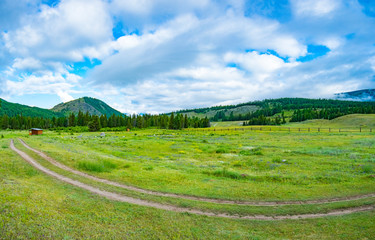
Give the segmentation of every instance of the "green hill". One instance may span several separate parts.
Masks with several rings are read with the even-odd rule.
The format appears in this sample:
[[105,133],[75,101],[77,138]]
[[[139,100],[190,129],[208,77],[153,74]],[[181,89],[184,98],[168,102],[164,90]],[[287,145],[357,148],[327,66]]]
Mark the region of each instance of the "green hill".
[[5,115],[9,115],[7,116],[12,117],[21,114],[24,116],[29,117],[41,117],[46,118],[59,117],[63,116],[63,114],[46,109],[36,107],[32,107],[25,105],[14,103],[8,102],[2,99],[1,100],[0,116]]
[[301,127],[305,126],[325,128],[360,128],[358,127],[367,128],[375,128],[375,114],[349,114],[351,115],[347,115],[330,120],[323,119],[319,119],[309,120],[297,123],[293,123],[287,125],[289,126],[294,127]]
[[86,113],[87,111],[92,115],[104,115],[110,116],[114,114],[117,115],[123,115],[122,113],[114,109],[102,101],[94,98],[87,97],[83,97],[69,102],[63,103],[61,103],[57,105],[51,109],[52,111],[57,113],[61,113],[65,115],[70,115],[68,114],[73,113],[78,114],[79,111]]
[[[349,101],[326,99],[287,98],[280,98],[278,99],[265,99],[267,100],[249,102],[236,105],[218,106],[205,108],[193,109],[177,111],[177,113],[186,114],[189,116],[200,117],[200,118],[207,117],[213,122],[228,121],[242,121],[247,120],[261,116],[269,117],[273,118],[280,115],[283,111],[288,121],[292,117],[295,110],[318,111],[322,109],[327,109],[331,111],[321,118],[329,119],[339,117],[341,113],[344,115],[353,113],[368,113],[368,111],[364,112],[360,111],[368,108],[374,108],[375,104],[374,102],[367,102]],[[306,116],[306,118],[314,118],[314,116]],[[302,121],[306,119],[297,119],[297,121]],[[306,115],[311,115],[311,113],[307,113]]]

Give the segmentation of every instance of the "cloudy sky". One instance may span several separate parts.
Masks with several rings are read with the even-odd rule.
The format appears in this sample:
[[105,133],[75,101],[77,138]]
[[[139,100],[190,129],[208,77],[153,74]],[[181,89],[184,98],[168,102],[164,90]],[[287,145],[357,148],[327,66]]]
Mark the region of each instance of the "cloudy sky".
[[121,111],[127,113],[142,112],[157,113],[180,109],[239,103],[267,98],[290,97],[331,97],[334,93],[375,87],[375,0],[256,0],[250,1],[230,0],[33,0],[0,0],[0,97],[12,102],[48,108],[56,104],[84,96],[99,98]]

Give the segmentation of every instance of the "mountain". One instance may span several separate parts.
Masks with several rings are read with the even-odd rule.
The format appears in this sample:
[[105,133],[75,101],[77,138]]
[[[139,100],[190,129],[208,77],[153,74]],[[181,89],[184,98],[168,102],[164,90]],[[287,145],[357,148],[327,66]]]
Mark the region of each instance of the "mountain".
[[78,114],[79,110],[85,113],[88,111],[91,115],[104,115],[110,116],[114,114],[117,115],[123,115],[122,113],[114,109],[102,101],[94,98],[86,97],[82,97],[84,98],[81,98],[64,103],[61,103],[57,105],[51,109],[53,112],[60,113],[66,115],[70,115],[68,114],[73,113]]
[[32,107],[25,105],[14,103],[8,102],[2,99],[1,100],[0,116],[4,115],[5,114],[11,117],[21,114],[24,116],[37,117],[50,118],[55,117],[59,117],[63,116],[63,114],[58,112],[54,112],[50,110],[36,107]]
[[343,100],[362,101],[375,101],[375,89],[363,89],[365,90],[360,90],[348,92],[339,93],[335,94],[335,98],[338,99]]

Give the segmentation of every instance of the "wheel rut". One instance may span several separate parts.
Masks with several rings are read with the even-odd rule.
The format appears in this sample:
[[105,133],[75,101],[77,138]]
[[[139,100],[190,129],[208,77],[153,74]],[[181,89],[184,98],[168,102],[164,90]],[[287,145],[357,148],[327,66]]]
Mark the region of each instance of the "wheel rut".
[[129,190],[137,192],[156,196],[169,197],[190,200],[221,204],[241,205],[258,206],[273,206],[292,205],[315,204],[324,204],[329,203],[342,202],[365,199],[366,198],[375,197],[375,193],[362,195],[353,196],[341,198],[322,199],[318,200],[294,201],[247,201],[233,200],[215,199],[195,196],[179,194],[167,193],[148,190],[137,187],[132,186],[123,184],[105,179],[99,178],[82,172],[71,168],[58,162],[41,151],[38,150],[31,147],[27,144],[21,139],[18,139],[25,147],[34,152],[49,162],[57,167],[75,174],[92,180],[110,185]]
[[374,210],[375,206],[364,206],[331,211],[327,213],[304,214],[294,215],[275,216],[257,215],[245,215],[241,216],[237,215],[231,215],[224,213],[217,213],[174,206],[172,205],[157,203],[118,194],[119,193],[108,192],[73,179],[63,176],[41,165],[31,157],[24,152],[15,147],[13,139],[10,140],[10,148],[23,158],[26,161],[34,167],[44,173],[52,177],[61,181],[72,185],[108,199],[142,206],[151,207],[164,210],[182,213],[187,213],[199,215],[236,219],[263,220],[276,220],[299,219],[304,219],[317,218],[331,216],[337,216],[366,211]]

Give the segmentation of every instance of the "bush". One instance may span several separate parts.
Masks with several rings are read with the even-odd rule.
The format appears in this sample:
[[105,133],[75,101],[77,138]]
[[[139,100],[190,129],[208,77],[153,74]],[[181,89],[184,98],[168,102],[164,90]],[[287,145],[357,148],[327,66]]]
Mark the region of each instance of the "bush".
[[368,165],[362,165],[361,168],[363,172],[364,173],[365,173],[369,174],[374,173],[374,169],[372,165],[366,164]]
[[234,161],[232,164],[232,166],[237,167],[242,167],[242,163],[239,161]]
[[143,169],[149,171],[153,170],[153,166],[147,166]]
[[216,151],[216,153],[227,153],[228,152],[227,149],[222,148],[218,148]]
[[234,179],[244,179],[248,178],[248,175],[244,174],[241,174],[236,172],[230,171],[225,168],[211,172],[206,172],[206,174],[213,175],[217,177],[222,177]]
[[263,155],[262,150],[262,148],[260,147],[256,147],[258,148],[254,148],[249,150],[244,150],[240,151],[240,153],[238,154],[246,156],[255,155]]
[[113,169],[117,168],[117,165],[107,160],[94,161],[84,160],[83,160],[78,162],[78,168],[83,170],[95,172],[109,172]]

